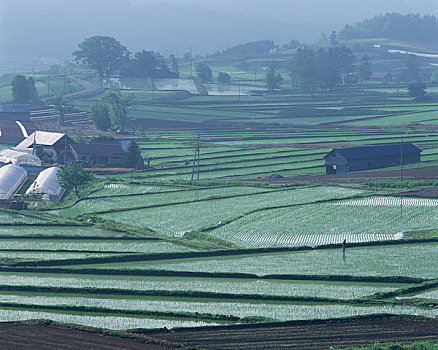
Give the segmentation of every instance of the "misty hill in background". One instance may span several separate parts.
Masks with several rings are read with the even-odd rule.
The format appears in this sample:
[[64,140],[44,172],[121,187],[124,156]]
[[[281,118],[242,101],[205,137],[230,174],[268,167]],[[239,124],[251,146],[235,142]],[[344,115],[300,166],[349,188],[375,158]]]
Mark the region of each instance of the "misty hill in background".
[[438,20],[434,15],[426,16],[421,16],[418,14],[412,14],[402,15],[398,13],[386,13],[388,14],[376,16],[371,19],[366,19],[353,25],[346,25],[340,32],[340,38],[344,40],[354,39],[375,38],[383,38],[396,40],[409,41],[434,42],[438,42]]
[[192,49],[194,54],[213,53],[246,42],[270,39],[281,45],[295,39],[305,42],[316,41],[322,32],[341,29],[346,23],[352,23],[375,15],[377,10],[382,13],[392,11],[403,13],[412,12],[433,13],[436,9],[436,0],[388,0],[383,3],[379,0],[332,0],[328,1],[310,0],[273,0],[268,2],[260,0],[169,0],[165,1],[147,0],[0,0],[0,26],[2,35],[0,37],[0,73],[7,71],[30,71],[33,66],[37,68],[70,59],[72,53],[84,38],[96,35],[103,35],[115,37],[122,42],[133,52],[143,49],[158,51],[166,56],[171,53],[181,56]]

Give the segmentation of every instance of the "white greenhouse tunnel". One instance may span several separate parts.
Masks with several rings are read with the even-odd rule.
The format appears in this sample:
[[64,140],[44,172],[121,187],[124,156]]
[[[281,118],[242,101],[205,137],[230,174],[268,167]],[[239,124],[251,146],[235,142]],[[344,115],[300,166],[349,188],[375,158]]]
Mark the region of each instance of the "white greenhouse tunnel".
[[22,165],[41,166],[41,159],[36,156],[25,152],[21,152],[10,148],[4,148],[0,150],[0,162],[7,163],[11,163],[17,165]]
[[25,169],[17,165],[13,164],[9,164],[0,168],[0,199],[7,199],[11,198],[14,193],[18,190],[27,179],[27,173]]
[[26,192],[26,194],[42,194],[44,199],[59,199],[62,194],[62,189],[59,184],[57,174],[60,169],[57,167],[52,167],[46,169],[41,172]]

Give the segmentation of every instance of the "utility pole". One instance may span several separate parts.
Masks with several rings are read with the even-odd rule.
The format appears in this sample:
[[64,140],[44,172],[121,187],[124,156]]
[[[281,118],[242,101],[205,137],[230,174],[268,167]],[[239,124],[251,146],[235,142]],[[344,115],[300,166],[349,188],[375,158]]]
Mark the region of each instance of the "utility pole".
[[193,74],[193,61],[192,50],[192,46],[190,49],[190,75],[192,78]]
[[401,135],[400,148],[400,180],[402,186],[403,180],[403,135]]
[[47,93],[49,99],[50,97],[50,77],[48,74],[47,79]]
[[64,70],[63,77],[63,93],[65,97],[66,95],[66,77],[65,72]]
[[193,181],[195,169],[196,164],[197,166],[197,179],[199,182],[200,170],[200,136],[198,135],[195,145],[195,150],[193,162],[191,177],[191,181]]

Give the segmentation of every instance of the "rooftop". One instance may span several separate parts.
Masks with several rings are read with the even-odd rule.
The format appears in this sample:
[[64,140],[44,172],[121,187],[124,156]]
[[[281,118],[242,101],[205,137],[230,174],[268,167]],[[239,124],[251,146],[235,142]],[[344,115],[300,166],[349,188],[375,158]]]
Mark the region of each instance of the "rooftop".
[[[395,144],[389,144],[370,146],[364,146],[341,148],[336,148],[327,154],[324,158],[329,154],[333,152],[337,152],[347,159],[364,159],[395,156],[400,156],[401,152],[401,146],[400,142]],[[408,154],[421,152],[420,149],[409,142],[404,142],[402,148],[403,154]]]
[[35,144],[47,146],[52,146],[65,136],[65,134],[63,133],[50,132],[42,131],[35,131],[25,139],[19,144],[15,147],[18,148],[28,148],[34,145]]

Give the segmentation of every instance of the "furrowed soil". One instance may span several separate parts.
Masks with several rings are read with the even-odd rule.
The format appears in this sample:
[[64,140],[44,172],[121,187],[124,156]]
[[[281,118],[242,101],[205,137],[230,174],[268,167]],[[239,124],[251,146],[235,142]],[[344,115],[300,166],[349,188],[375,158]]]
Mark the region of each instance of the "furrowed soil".
[[191,329],[176,329],[169,332],[159,332],[147,333],[156,338],[163,339],[188,346],[197,346],[208,349],[283,349],[318,350],[334,347],[345,348],[351,346],[369,346],[377,342],[382,343],[426,341],[438,342],[438,320],[420,317],[404,316],[374,315],[324,321],[300,321],[272,324],[263,324],[242,326],[214,327]]
[[89,327],[84,327],[72,325],[63,325],[48,321],[35,320],[32,321],[4,322],[0,323],[0,349],[7,350],[27,350],[31,349],[46,350],[57,350],[61,349],[66,350],[118,350],[123,349],[128,350],[152,350],[181,349],[180,346],[161,341],[154,341],[150,337],[133,335],[132,336],[117,332],[106,331]]

